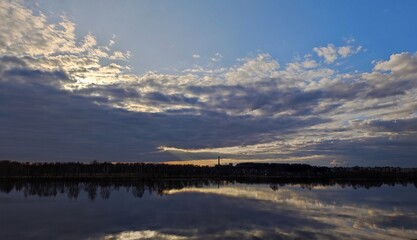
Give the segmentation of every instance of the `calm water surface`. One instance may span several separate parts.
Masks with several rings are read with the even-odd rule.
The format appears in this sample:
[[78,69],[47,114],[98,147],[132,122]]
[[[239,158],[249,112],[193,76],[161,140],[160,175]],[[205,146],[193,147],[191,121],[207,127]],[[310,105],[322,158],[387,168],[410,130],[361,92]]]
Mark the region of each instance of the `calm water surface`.
[[158,182],[152,183],[118,184],[90,183],[3,183],[0,187],[0,239],[410,239],[417,238],[417,188],[414,184],[388,186],[384,185],[376,187],[328,185],[292,184],[246,184],[219,182]]

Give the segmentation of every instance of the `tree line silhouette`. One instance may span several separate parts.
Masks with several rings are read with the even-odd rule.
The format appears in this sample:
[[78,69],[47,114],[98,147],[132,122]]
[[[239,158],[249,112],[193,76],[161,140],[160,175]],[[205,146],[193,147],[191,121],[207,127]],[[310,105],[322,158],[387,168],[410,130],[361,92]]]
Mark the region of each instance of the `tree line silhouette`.
[[100,162],[94,161],[90,163],[69,162],[63,163],[59,162],[51,163],[50,162],[38,163],[8,161],[0,161],[0,178],[51,179],[112,179],[127,180],[140,179],[144,180],[161,179],[227,179],[231,180],[248,179],[261,179],[265,178],[272,179],[351,179],[371,180],[373,179],[386,180],[417,180],[417,168],[381,167],[333,167],[313,166],[306,164],[261,163],[241,163],[234,165],[201,166],[191,165],[177,165],[142,163],[118,163]]

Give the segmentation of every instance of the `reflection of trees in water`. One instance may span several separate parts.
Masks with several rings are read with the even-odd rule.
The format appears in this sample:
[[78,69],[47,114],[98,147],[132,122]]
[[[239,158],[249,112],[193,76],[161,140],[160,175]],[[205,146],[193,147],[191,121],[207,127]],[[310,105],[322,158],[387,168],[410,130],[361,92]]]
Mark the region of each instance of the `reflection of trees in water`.
[[182,180],[135,182],[87,182],[65,181],[58,182],[52,181],[0,181],[0,192],[9,193],[14,190],[17,192],[23,192],[24,196],[54,197],[60,194],[66,194],[69,199],[77,199],[81,192],[85,192],[90,200],[95,200],[98,195],[103,199],[107,199],[111,197],[111,193],[114,191],[124,190],[132,193],[133,196],[140,198],[147,192],[150,194],[164,195],[165,190],[180,189],[187,187],[202,187],[214,184],[212,181],[194,181]]
[[107,199],[110,198],[111,194],[111,186],[101,186],[100,189],[100,195],[103,199]]
[[417,189],[417,182],[403,181],[347,181],[316,181],[312,182],[302,181],[278,181],[274,182],[262,181],[230,181],[208,180],[183,180],[151,181],[129,182],[92,181],[88,182],[66,181],[14,181],[9,180],[5,181],[0,181],[0,192],[7,193],[14,191],[23,193],[25,197],[29,196],[52,197],[65,194],[70,199],[77,199],[81,192],[85,192],[90,200],[95,200],[98,195],[103,199],[107,199],[111,197],[111,193],[114,191],[124,190],[131,193],[135,197],[140,198],[144,196],[145,192],[151,194],[162,195],[169,190],[180,189],[190,187],[199,188],[207,186],[222,186],[239,183],[252,184],[268,184],[273,191],[288,185],[295,186],[310,190],[319,187],[339,186],[342,188],[363,188],[367,189],[376,187],[380,187],[384,185],[393,186],[399,184],[406,186],[412,183]]
[[85,183],[84,189],[88,194],[88,196],[90,200],[94,200],[95,199],[97,194],[97,190],[98,186],[94,183],[87,183],[86,185]]

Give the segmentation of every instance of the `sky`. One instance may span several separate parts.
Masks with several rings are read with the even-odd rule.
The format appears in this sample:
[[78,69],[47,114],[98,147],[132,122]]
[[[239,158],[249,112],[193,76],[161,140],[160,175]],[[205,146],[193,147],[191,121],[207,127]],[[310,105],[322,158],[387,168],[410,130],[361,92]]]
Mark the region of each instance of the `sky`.
[[0,1],[0,144],[0,159],[23,161],[64,161],[163,162],[167,161],[199,163],[217,159],[220,155],[229,162],[284,162],[331,166],[388,166],[417,167],[417,40],[416,1],[216,1],[9,1]]

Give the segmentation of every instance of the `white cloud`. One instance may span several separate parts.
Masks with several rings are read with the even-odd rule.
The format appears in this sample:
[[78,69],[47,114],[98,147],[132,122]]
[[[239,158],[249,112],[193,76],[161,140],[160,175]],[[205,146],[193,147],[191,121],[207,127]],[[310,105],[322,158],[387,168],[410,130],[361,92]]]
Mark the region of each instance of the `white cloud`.
[[[64,87],[71,88],[71,86],[80,87],[84,87],[89,84],[107,84],[117,81],[117,77],[121,72],[111,72],[105,69],[100,69],[103,67],[100,63],[101,59],[114,60],[126,60],[131,56],[130,52],[111,51],[110,47],[114,45],[114,41],[110,40],[109,45],[105,46],[99,46],[95,37],[90,33],[85,36],[79,43],[75,34],[75,24],[64,17],[57,23],[49,23],[47,17],[42,14],[34,15],[32,11],[20,5],[19,2],[11,1],[2,1],[0,4],[0,17],[3,21],[0,27],[0,55],[10,55],[22,57],[26,57],[26,62],[33,68],[42,70],[46,69],[50,71],[55,70],[64,70],[68,75],[78,82]],[[127,67],[120,67],[122,68],[127,69]]]
[[342,46],[344,47],[339,47],[338,50],[338,54],[342,57],[344,58],[348,56],[352,53],[352,47],[350,46]]
[[201,57],[199,54],[194,54],[191,56],[195,59],[197,59]]
[[396,77],[400,77],[403,79],[412,79],[417,77],[417,54],[412,54],[405,52],[397,54],[391,55],[388,61],[378,61],[374,67],[374,71],[381,72],[388,72],[392,73]]
[[338,48],[338,54],[343,58],[345,58],[352,55],[356,54],[361,51],[362,47],[363,46],[359,46],[355,48],[352,46],[343,46]]
[[116,60],[125,60],[125,61],[129,59],[131,57],[131,53],[132,52],[128,51],[124,53],[120,51],[115,51],[114,50],[113,55],[110,56],[109,59]]
[[333,63],[339,58],[345,58],[352,55],[356,54],[361,51],[362,47],[362,46],[355,47],[349,45],[337,47],[333,44],[329,44],[325,47],[316,47],[312,50],[320,57],[322,57],[325,59],[325,63],[329,64]]
[[314,68],[319,66],[319,64],[314,60],[304,60],[306,61],[302,62],[304,68]]
[[351,37],[347,38],[345,38],[345,43],[347,44],[351,44],[355,42],[357,40],[355,38]]
[[213,62],[218,62],[224,57],[219,53],[215,53],[213,57],[212,57],[209,59]]
[[248,58],[244,59],[244,63],[241,65],[235,66],[228,71],[225,75],[227,80],[227,83],[232,84],[239,84],[250,83],[264,80],[270,78],[276,77],[278,73],[277,71],[280,66],[278,62],[272,59],[269,54],[260,54],[254,58]]
[[48,24],[46,16],[42,14],[34,15],[31,10],[21,7],[18,2],[12,1],[2,1],[0,4],[0,16],[2,20],[2,24],[0,26],[0,54],[10,54],[18,56],[26,55],[33,56],[43,56],[52,54],[58,51],[67,51],[74,48],[74,41],[75,37],[74,32],[75,25],[65,18],[57,25]]
[[324,58],[326,63],[333,63],[337,58],[337,51],[336,47],[332,44],[329,44],[325,47],[316,47],[313,49],[317,54],[319,57],[323,57]]

